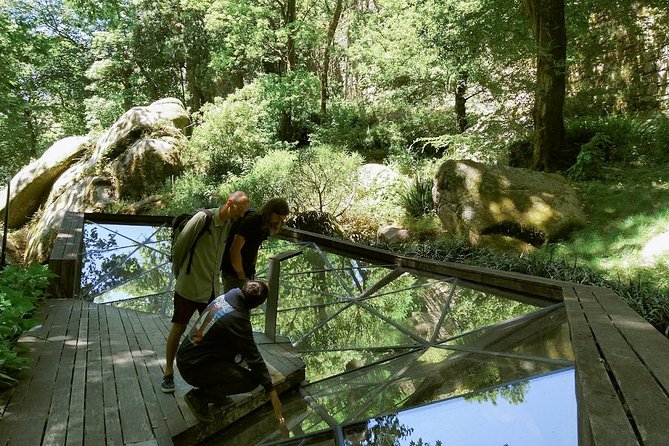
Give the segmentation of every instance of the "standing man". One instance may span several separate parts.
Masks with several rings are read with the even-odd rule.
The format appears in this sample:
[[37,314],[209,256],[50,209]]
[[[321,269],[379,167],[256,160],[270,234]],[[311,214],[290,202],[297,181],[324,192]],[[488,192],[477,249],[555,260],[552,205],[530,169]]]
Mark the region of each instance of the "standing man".
[[[230,403],[229,395],[250,392],[261,384],[270,398],[281,431],[285,431],[285,422],[282,412],[282,405],[273,384],[267,367],[254,340],[250,318],[250,310],[262,304],[268,297],[268,286],[262,281],[247,281],[241,289],[235,288],[213,300],[206,308],[188,335],[184,339],[179,348],[177,355],[177,366],[184,380],[195,387],[185,395],[185,400],[197,418],[204,423],[214,421],[209,408],[210,403],[221,405]],[[248,368],[239,364],[245,360]]]
[[[240,218],[248,208],[249,202],[246,193],[238,191],[230,195],[222,207],[210,210],[212,217],[208,228],[203,232],[208,215],[203,211],[197,212],[187,223],[176,239],[172,248],[172,270],[176,279],[174,295],[174,313],[171,321],[172,325],[167,339],[166,352],[166,364],[161,389],[165,393],[175,392],[173,372],[174,359],[180,340],[191,317],[196,310],[201,313],[220,291],[220,283],[218,272],[224,254],[226,240],[232,223]],[[192,252],[192,259],[186,260]],[[190,269],[186,266],[190,261]]]
[[282,198],[274,198],[267,201],[258,212],[249,213],[232,226],[227,241],[221,269],[224,283],[224,288],[226,292],[233,288],[240,287],[248,280],[255,278],[257,257],[260,246],[271,235],[276,235],[281,229],[290,211],[287,201]]

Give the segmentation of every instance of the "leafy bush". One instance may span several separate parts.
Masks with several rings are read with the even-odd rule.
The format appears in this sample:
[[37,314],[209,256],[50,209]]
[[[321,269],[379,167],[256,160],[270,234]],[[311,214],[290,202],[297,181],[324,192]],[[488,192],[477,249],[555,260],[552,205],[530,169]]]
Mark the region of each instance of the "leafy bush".
[[[378,103],[373,105],[362,102],[340,101],[332,101],[329,110],[329,122],[317,128],[311,136],[312,141],[324,144],[340,145],[360,153],[367,162],[384,162],[390,153],[400,154],[419,139],[452,132],[454,128],[451,110],[437,110],[426,107],[417,107],[406,104],[387,106]],[[434,147],[427,145],[414,146],[415,156],[431,156],[435,154]]]
[[199,174],[193,170],[188,170],[178,178],[174,179],[168,179],[162,191],[163,199],[165,203],[164,213],[168,215],[177,215],[183,212],[191,212],[195,209],[204,208],[211,208],[220,205],[220,197],[216,193],[216,189],[214,183],[207,175]]
[[228,180],[219,190],[219,195],[224,196],[236,190],[242,190],[247,193],[252,207],[259,208],[267,200],[276,197],[284,197],[288,198],[294,195],[294,189],[300,186],[300,183],[294,184],[294,171],[298,156],[296,152],[285,150],[272,150],[262,157],[258,158],[249,171],[239,176],[231,176]]
[[404,192],[400,194],[401,203],[407,214],[412,217],[417,218],[430,213],[434,208],[434,204],[432,196],[432,189],[433,183],[432,178],[417,176]]
[[669,157],[669,117],[662,114],[657,114],[647,118],[628,115],[611,115],[603,117],[584,117],[565,119],[565,125],[568,145],[577,148],[588,142],[596,135],[606,135],[610,142],[610,149],[607,157],[609,161],[638,166],[650,165],[659,161],[666,161]]
[[597,134],[587,143],[582,146],[580,152],[577,157],[576,163],[566,171],[571,180],[592,180],[601,178],[602,174],[602,168],[612,145],[610,138],[606,135],[601,134]]
[[188,166],[192,166],[198,174],[205,174],[215,178],[224,178],[230,171],[237,174],[249,168],[255,158],[264,155],[272,142],[272,132],[268,126],[269,117],[266,104],[260,97],[261,84],[255,83],[247,86],[223,100],[218,99],[212,104],[206,104],[195,118],[196,125],[188,148],[183,155],[184,163]]
[[248,173],[233,177],[221,188],[221,195],[233,190],[243,190],[247,192],[254,206],[259,206],[270,197],[282,196],[287,199],[293,212],[301,212],[309,210],[315,210],[338,216],[345,212],[357,198],[356,193],[357,174],[362,161],[360,156],[327,145],[318,145],[299,152],[291,152],[284,150],[272,151],[257,160]]
[[48,280],[52,275],[49,271],[47,266],[35,264],[26,269],[10,265],[0,272],[0,384],[10,384],[15,381],[9,374],[16,372],[26,364],[26,359],[18,356],[15,350],[16,341],[21,334],[36,325],[37,321],[32,317],[36,308],[38,300],[43,296]]

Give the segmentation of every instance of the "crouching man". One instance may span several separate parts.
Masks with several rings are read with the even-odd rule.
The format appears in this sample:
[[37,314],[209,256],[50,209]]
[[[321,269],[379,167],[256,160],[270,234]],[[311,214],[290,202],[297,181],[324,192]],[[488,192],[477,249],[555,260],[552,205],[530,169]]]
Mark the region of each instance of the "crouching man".
[[[235,288],[213,300],[206,308],[188,335],[182,342],[177,353],[177,366],[184,380],[195,388],[186,393],[185,399],[188,405],[198,419],[203,422],[212,422],[213,418],[209,407],[209,403],[221,406],[231,403],[229,395],[250,392],[261,384],[270,398],[281,431],[285,429],[285,422],[282,412],[282,406],[277,393],[272,383],[270,374],[254,340],[250,318],[250,310],[262,304],[268,297],[268,288],[265,283],[258,281],[248,281],[241,289]],[[244,359],[249,368],[239,365]]]

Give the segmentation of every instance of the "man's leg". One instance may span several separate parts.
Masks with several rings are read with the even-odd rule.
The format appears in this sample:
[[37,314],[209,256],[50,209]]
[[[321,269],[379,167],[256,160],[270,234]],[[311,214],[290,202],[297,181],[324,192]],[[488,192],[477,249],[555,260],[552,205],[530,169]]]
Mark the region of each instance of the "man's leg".
[[200,369],[196,370],[191,369],[187,370],[180,369],[181,374],[187,382],[195,387],[192,392],[200,400],[217,404],[224,404],[228,401],[227,396],[236,394],[249,392],[259,386],[250,370],[236,364],[222,361],[215,361]]
[[173,322],[170,331],[167,338],[166,351],[166,364],[164,372],[164,375],[173,375],[173,370],[174,362],[181,338],[186,329],[186,325],[174,323]]
[[173,375],[174,362],[181,338],[192,315],[196,310],[200,312],[206,307],[206,304],[192,301],[187,299],[175,292],[174,297],[174,313],[171,321],[172,325],[166,343],[166,362],[161,389],[164,393],[171,393],[175,391],[175,387]]

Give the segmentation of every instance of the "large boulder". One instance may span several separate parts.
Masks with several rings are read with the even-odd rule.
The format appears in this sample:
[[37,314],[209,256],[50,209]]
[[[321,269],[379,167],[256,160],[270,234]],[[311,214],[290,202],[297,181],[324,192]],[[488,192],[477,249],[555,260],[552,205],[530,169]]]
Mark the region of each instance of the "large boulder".
[[142,132],[163,123],[167,123],[182,132],[191,121],[188,113],[180,100],[173,98],[167,98],[156,101],[149,105],[133,107],[122,115],[109,129],[98,138],[95,151],[89,160],[88,165],[93,166],[103,157],[112,160],[116,158],[122,153],[135,141],[141,137]]
[[[8,227],[13,229],[19,227],[31,219],[35,212],[44,201],[57,178],[65,171],[84,153],[90,138],[83,136],[74,136],[59,140],[44,152],[42,156],[19,171],[10,181],[10,191]],[[5,187],[0,193],[0,219],[4,222],[4,215],[7,208],[7,191]]]
[[178,139],[171,137],[164,137],[160,139],[145,139],[138,141],[116,159],[111,165],[111,171],[116,182],[116,187],[120,198],[140,199],[146,195],[146,191],[154,191],[164,183],[165,179],[178,174],[184,169],[177,154],[181,143]]
[[445,229],[458,235],[468,238],[471,243],[477,244],[483,235],[494,234],[513,237],[537,245],[566,236],[573,229],[584,226],[587,222],[577,194],[564,178],[556,174],[543,173],[519,168],[489,165],[467,160],[449,160],[441,165],[435,177],[432,193],[438,215]]
[[48,259],[55,237],[66,212],[93,212],[108,211],[110,206],[121,198],[129,201],[150,195],[171,176],[181,174],[182,168],[178,153],[187,141],[182,129],[191,121],[180,100],[171,98],[154,102],[150,106],[132,108],[98,139],[90,155],[71,165],[52,185],[42,211],[30,226],[24,261],[29,262],[43,262]]

